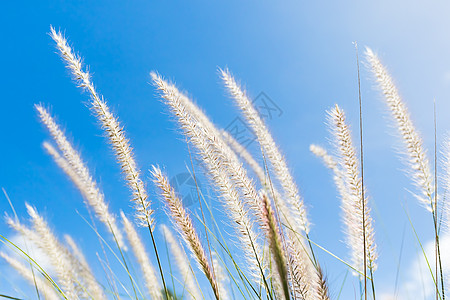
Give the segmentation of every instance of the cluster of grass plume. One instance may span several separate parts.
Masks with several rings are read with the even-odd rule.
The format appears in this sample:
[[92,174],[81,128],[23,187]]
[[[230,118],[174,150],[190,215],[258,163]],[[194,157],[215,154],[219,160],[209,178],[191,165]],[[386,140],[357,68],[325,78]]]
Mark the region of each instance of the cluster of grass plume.
[[[55,271],[52,277],[25,251],[3,236],[3,242],[19,254],[19,259],[1,251],[1,258],[35,287],[38,298],[53,299],[189,299],[276,299],[325,300],[334,299],[330,293],[330,286],[316,251],[324,250],[342,262],[342,266],[350,270],[362,287],[360,297],[376,299],[374,276],[378,258],[373,221],[364,182],[361,97],[360,93],[360,155],[354,143],[344,111],[337,105],[328,111],[328,125],[332,138],[333,155],[318,145],[311,145],[310,149],[332,172],[341,202],[345,242],[350,250],[348,258],[340,258],[313,241],[305,201],[301,196],[292,172],[268,128],[247,94],[228,69],[219,69],[220,77],[247,124],[254,132],[260,147],[259,161],[229,133],[215,125],[195,102],[156,72],[151,72],[150,77],[161,99],[173,116],[194,153],[202,162],[204,174],[213,188],[232,231],[224,235],[225,230],[213,214],[214,209],[197,187],[201,216],[185,207],[168,178],[159,167],[153,166],[149,173],[162,201],[171,224],[159,224],[155,221],[152,196],[147,192],[147,186],[124,128],[103,97],[96,90],[87,69],[62,34],[51,27],[50,34],[63,60],[78,86],[89,95],[89,105],[102,129],[121,170],[135,208],[135,216],[130,218],[120,211],[121,225],[109,207],[105,195],[83,159],[49,111],[41,103],[35,106],[38,116],[49,132],[56,146],[48,142],[43,143],[44,148],[83,196],[91,219],[87,221],[98,238],[101,250],[97,256],[105,274],[100,278],[73,238],[66,235],[64,244],[35,208],[27,204],[31,226],[8,216],[5,221],[26,240],[35,244],[48,256]],[[387,70],[369,48],[366,54],[406,147],[406,160],[417,188],[417,198],[431,213],[435,230],[436,265],[433,277],[436,287],[436,298],[445,299],[445,293],[439,243],[441,216],[448,222],[449,208],[436,195],[437,177],[433,178],[429,161],[421,140]],[[450,143],[446,142],[444,182],[449,182]],[[110,237],[104,237],[95,224],[95,218],[105,225]],[[150,238],[145,240],[133,223],[147,228]],[[162,259],[163,243],[168,257],[167,265]],[[120,270],[112,270],[111,257]],[[133,267],[133,255],[139,268]],[[368,279],[371,284],[371,293],[367,287]],[[151,245],[149,252],[146,243]]]

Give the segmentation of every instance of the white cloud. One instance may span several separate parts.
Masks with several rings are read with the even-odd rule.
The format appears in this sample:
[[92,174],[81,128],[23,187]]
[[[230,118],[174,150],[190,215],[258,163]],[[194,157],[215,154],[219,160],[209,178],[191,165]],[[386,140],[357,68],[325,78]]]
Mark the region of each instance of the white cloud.
[[[27,240],[19,234],[15,234],[17,235],[12,236],[9,240],[13,243],[39,264],[45,272],[46,272],[52,276],[54,272],[54,268],[52,267],[50,258],[35,244],[31,241]],[[9,247],[9,246],[4,245],[0,250],[17,259],[23,262],[27,262],[23,258],[23,254],[16,250],[14,246]]]
[[[416,258],[409,265],[407,272],[406,280],[400,284],[400,286],[397,297],[391,294],[383,294],[378,297],[382,300],[391,300],[395,299],[399,300],[416,299],[434,299],[435,291],[434,283],[429,270],[430,266],[434,272],[435,260],[435,249],[434,240],[425,243],[424,248],[428,262],[428,264],[421,250]],[[440,243],[441,247],[441,257],[444,273],[444,279],[450,275],[450,234],[441,235]]]

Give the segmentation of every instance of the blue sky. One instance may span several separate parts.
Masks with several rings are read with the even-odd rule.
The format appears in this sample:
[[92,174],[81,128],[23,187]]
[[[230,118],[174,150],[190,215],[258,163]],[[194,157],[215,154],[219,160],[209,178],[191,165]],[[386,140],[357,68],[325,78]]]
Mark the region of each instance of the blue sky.
[[[2,97],[0,113],[1,162],[0,185],[6,189],[20,216],[26,216],[24,201],[33,204],[45,215],[59,234],[70,233],[95,262],[96,238],[76,212],[86,216],[80,195],[44,152],[41,142],[50,138],[38,121],[32,104],[42,103],[50,107],[70,134],[102,186],[113,210],[131,212],[129,196],[112,153],[86,104],[88,99],[73,83],[47,34],[51,25],[64,31],[72,44],[90,67],[94,82],[125,126],[145,178],[151,164],[160,164],[171,176],[185,171],[189,160],[185,141],[150,83],[149,71],[155,70],[177,83],[179,87],[188,92],[219,126],[226,127],[238,114],[219,79],[217,67],[228,67],[246,86],[252,97],[264,92],[282,109],[283,114],[268,123],[292,170],[307,204],[313,226],[312,239],[343,258],[348,257],[341,230],[338,201],[330,174],[307,150],[312,142],[328,146],[325,111],[336,103],[344,108],[355,131],[358,113],[355,51],[352,42],[357,40],[362,54],[365,44],[374,49],[389,67],[431,154],[433,147],[433,99],[437,99],[438,143],[450,127],[446,112],[450,110],[450,41],[448,37],[450,4],[443,1],[382,1],[372,2],[330,1],[300,2],[238,1],[216,2],[198,1],[180,2],[132,1],[27,1],[20,3],[12,1],[4,3],[0,18],[2,42],[0,54]],[[380,294],[392,294],[403,232],[405,244],[398,284],[411,282],[408,273],[419,248],[405,214],[405,202],[423,241],[431,239],[432,219],[407,191],[413,188],[398,157],[399,142],[389,121],[389,116],[367,68],[361,67],[365,130],[366,183],[372,201],[380,254],[376,283]],[[337,296],[346,271],[345,266],[320,250],[319,255],[330,281],[332,295]],[[357,281],[348,279],[341,299],[353,299]],[[16,293],[1,276],[0,293]],[[6,199],[1,196],[0,211],[11,213]],[[11,231],[1,222],[0,233],[10,235]],[[158,212],[162,223],[166,221],[162,212]],[[257,146],[251,145],[250,150],[257,154]],[[7,267],[0,261],[0,269]]]

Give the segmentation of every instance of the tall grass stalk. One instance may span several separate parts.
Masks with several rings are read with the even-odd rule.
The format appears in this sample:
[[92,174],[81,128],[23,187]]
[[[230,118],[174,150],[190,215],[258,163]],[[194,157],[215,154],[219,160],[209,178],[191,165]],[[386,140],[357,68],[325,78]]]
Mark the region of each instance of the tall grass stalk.
[[281,233],[276,220],[269,200],[266,194],[264,192],[260,197],[260,203],[263,214],[264,229],[268,240],[270,251],[274,261],[276,268],[277,276],[280,280],[284,297],[286,300],[290,299],[290,294],[287,265],[287,261],[285,252],[281,242]]
[[[438,227],[438,210],[437,212],[439,198],[437,196],[436,183],[431,172],[430,162],[426,151],[423,146],[423,142],[410,117],[408,110],[399,93],[387,69],[381,62],[377,55],[369,48],[366,48],[366,56],[379,87],[383,93],[385,101],[396,123],[396,126],[406,148],[405,158],[410,170],[409,173],[413,178],[419,193],[416,197],[432,215],[435,234],[436,260],[436,278],[441,278],[436,280],[436,298],[441,293],[444,299],[444,282],[440,251],[440,239]],[[441,292],[439,290],[438,281],[441,281]]]
[[205,251],[195,230],[191,219],[184,208],[180,200],[176,195],[175,191],[170,185],[166,176],[162,174],[161,170],[157,167],[153,166],[152,174],[155,183],[161,191],[161,194],[165,201],[170,211],[170,216],[187,245],[191,251],[198,264],[200,269],[206,276],[210,284],[216,299],[220,299],[218,286],[212,270],[211,265],[206,256]]
[[195,275],[191,267],[187,256],[182,246],[176,239],[173,235],[168,226],[162,224],[160,228],[169,246],[171,254],[175,261],[179,271],[182,276],[182,281],[185,285],[187,289],[190,299],[202,299],[201,294],[197,286]]
[[[341,171],[343,183],[345,191],[342,197],[343,219],[346,226],[347,244],[351,247],[352,253],[352,261],[355,268],[364,274],[362,280],[366,281],[366,271],[372,272],[377,268],[376,261],[377,257],[376,246],[374,239],[374,231],[368,205],[368,199],[364,196],[361,173],[359,169],[360,165],[356,153],[356,149],[353,144],[350,132],[343,110],[337,105],[328,112],[329,129],[333,137],[333,141],[338,157],[338,164]],[[339,178],[339,174],[335,177]]]
[[130,245],[142,271],[144,280],[149,293],[154,300],[159,300],[163,299],[163,294],[160,292],[164,290],[159,286],[159,285],[155,271],[153,266],[147,255],[144,245],[138,233],[130,221],[122,211],[121,214],[122,222],[127,237]]
[[61,33],[57,31],[51,26],[51,36],[56,43],[61,56],[66,63],[67,67],[71,72],[78,85],[89,93],[91,100],[91,107],[105,132],[115,153],[118,162],[125,177],[127,183],[132,193],[132,201],[136,203],[135,208],[137,213],[136,217],[140,220],[142,225],[148,227],[151,238],[154,251],[158,264],[163,285],[167,299],[169,297],[164,278],[164,276],[153,232],[153,211],[150,207],[150,203],[148,197],[144,184],[140,177],[140,172],[137,166],[132,149],[123,129],[118,120],[113,114],[103,98],[99,95],[90,79],[90,74],[83,70],[81,59],[74,53]]

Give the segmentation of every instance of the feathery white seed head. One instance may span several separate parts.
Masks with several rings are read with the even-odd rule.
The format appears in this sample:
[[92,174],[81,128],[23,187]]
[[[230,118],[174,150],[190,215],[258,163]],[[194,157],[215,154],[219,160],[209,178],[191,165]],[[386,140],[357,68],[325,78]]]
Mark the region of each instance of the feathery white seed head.
[[331,298],[329,292],[328,284],[327,279],[320,266],[319,265],[316,271],[317,277],[317,295],[315,299],[318,300],[331,300]]
[[310,150],[313,154],[322,159],[324,163],[328,168],[333,169],[337,167],[337,164],[332,156],[330,156],[326,150],[323,147],[313,144],[310,145]]
[[[349,127],[346,123],[346,119],[343,110],[337,105],[328,112],[328,122],[330,131],[333,137],[333,141],[338,157],[338,166],[342,173],[337,172],[335,176],[338,177],[342,174],[343,187],[338,187],[341,193],[342,201],[343,218],[347,240],[347,244],[351,250],[352,263],[356,270],[363,273],[364,260],[366,260],[368,268],[375,270],[377,257],[376,246],[374,239],[374,231],[367,197],[362,195],[362,181],[359,168],[359,161],[353,144]],[[364,240],[366,247],[366,257],[364,257]],[[355,271],[354,275],[358,275]]]
[[310,151],[318,157],[322,159],[324,165],[333,171],[333,179],[335,183],[337,189],[342,200],[343,199],[349,199],[350,192],[345,184],[344,179],[344,173],[342,169],[338,165],[335,158],[333,156],[329,155],[327,151],[323,148],[319,146],[315,145],[310,145]]
[[57,164],[73,182],[86,200],[87,204],[91,206],[99,220],[104,223],[107,228],[113,235],[122,249],[126,250],[123,240],[122,234],[116,225],[115,216],[109,210],[108,205],[104,199],[104,195],[99,188],[96,182],[93,178],[87,166],[79,154],[68,140],[64,132],[56,122],[54,118],[50,114],[43,106],[39,104],[35,106],[42,123],[46,126],[64,157],[61,157],[57,150],[48,143],[44,142],[43,146],[53,158]]
[[435,193],[433,176],[430,171],[430,166],[428,157],[426,151],[423,147],[423,142],[410,117],[410,115],[405,104],[401,98],[392,78],[387,69],[381,62],[376,54],[370,48],[366,48],[366,53],[367,59],[372,68],[372,71],[379,86],[384,95],[385,102],[389,108],[394,119],[399,132],[403,140],[406,150],[405,157],[415,184],[420,192],[416,197],[430,212],[434,210]]
[[[246,93],[236,81],[228,70],[220,70],[221,76],[230,94],[235,100],[236,104],[240,108],[248,123],[254,131],[270,162],[277,178],[284,191],[284,196],[280,201],[286,201],[291,206],[292,210],[283,212],[287,216],[293,216],[286,218],[291,220],[295,230],[299,232],[305,231],[307,234],[309,230],[309,224],[305,207],[303,201],[300,197],[298,189],[283,157],[271,135]],[[283,206],[288,208],[288,205]]]
[[[450,190],[450,138],[448,135],[444,141],[442,147],[442,157],[441,161],[442,165],[442,173],[440,182],[443,188],[444,193],[441,193],[441,197],[447,198],[449,194]],[[447,233],[450,233],[450,205],[449,201],[442,201],[443,221]]]
[[153,177],[155,185],[160,189],[161,195],[170,211],[169,217],[171,218],[183,239],[193,255],[194,259],[197,261],[199,268],[206,276],[212,287],[215,297],[219,299],[219,293],[218,286],[204,248],[193,225],[192,221],[183,206],[181,201],[176,195],[175,190],[170,185],[167,177],[163,175],[159,167],[153,166],[151,173]]
[[153,210],[150,209],[150,204],[144,184],[140,177],[140,171],[137,166],[132,149],[123,129],[118,120],[111,111],[103,97],[99,95],[90,79],[89,73],[83,70],[81,59],[74,53],[61,33],[57,31],[51,26],[51,36],[56,43],[61,56],[65,62],[67,67],[71,72],[78,85],[89,93],[91,102],[91,107],[105,132],[114,151],[127,183],[132,193],[132,201],[135,202],[135,207],[137,212],[137,216],[143,226],[149,226],[152,230],[154,221],[153,214]]
[[10,227],[19,233],[27,240],[35,242],[40,240],[38,239],[40,239],[37,233],[28,227],[23,224],[19,221],[8,216],[6,216],[5,220],[9,227]]
[[[71,166],[67,159],[64,158],[54,146],[47,142],[43,142],[42,145],[47,152],[53,159],[55,163],[59,166],[61,170],[63,170],[66,175],[70,178],[77,188],[83,187],[84,185],[80,178]],[[83,195],[84,197],[85,195],[85,191],[81,191]]]

